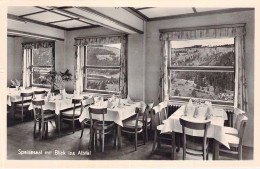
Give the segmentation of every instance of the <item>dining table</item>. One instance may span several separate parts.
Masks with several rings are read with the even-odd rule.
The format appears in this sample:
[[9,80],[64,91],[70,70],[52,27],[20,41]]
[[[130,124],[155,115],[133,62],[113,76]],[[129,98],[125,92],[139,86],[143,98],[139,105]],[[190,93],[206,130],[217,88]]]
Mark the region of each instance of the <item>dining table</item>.
[[[143,102],[136,102],[130,101],[126,99],[121,99],[121,103],[119,106],[116,102],[112,103],[112,106],[108,107],[107,101],[106,101],[102,103],[96,103],[92,105],[90,105],[90,107],[98,109],[99,108],[107,108],[107,112],[104,116],[104,120],[107,121],[113,121],[117,126],[117,139],[116,148],[119,149],[121,148],[121,129],[123,126],[123,121],[131,117],[136,114],[135,110],[137,107],[141,107],[142,103]],[[86,119],[89,119],[89,109],[87,108],[85,109],[84,109],[82,114],[79,120],[81,122]],[[94,114],[92,115],[92,119],[98,120],[102,120],[102,116]],[[114,107],[113,105],[114,103]]]
[[[22,88],[19,90],[16,88],[8,88],[7,91],[7,105],[11,107],[10,111],[11,115],[11,117],[15,118],[14,117],[15,112],[14,112],[16,104],[22,101],[21,93],[31,93],[35,91],[47,91],[50,89],[44,88],[45,89],[41,88],[37,88],[34,87],[30,88],[26,88],[28,89]],[[31,97],[27,97],[29,98],[25,98],[25,102],[31,100]]]
[[[46,97],[43,99],[45,103],[42,107],[43,110],[50,110],[54,111],[56,116],[57,121],[57,129],[59,136],[61,133],[61,112],[67,110],[72,109],[74,106],[73,102],[72,104],[72,99],[82,99],[82,101],[84,97],[85,101],[89,101],[89,105],[93,103],[90,103],[92,99],[89,99],[93,96],[91,95],[85,95],[87,94],[81,95],[67,94],[63,95],[63,96],[59,94],[59,95],[49,97],[51,98]],[[33,110],[33,104],[31,103],[28,109],[31,110]]]
[[[195,117],[193,113],[189,114],[185,114],[185,107],[188,105],[182,105],[179,109],[174,112],[169,118],[163,121],[163,124],[161,128],[161,133],[165,133],[170,132],[172,133],[173,141],[175,138],[175,133],[182,133],[182,127],[180,123],[180,118],[190,121],[195,122],[201,122],[210,121],[211,123],[208,129],[207,136],[208,138],[212,138],[214,140],[213,147],[213,160],[218,160],[219,154],[219,145],[221,144],[230,149],[228,140],[224,131],[224,121],[228,119],[225,110],[221,108],[214,107],[211,116],[210,115],[208,119],[205,118],[208,110],[206,105],[198,107],[198,113]],[[203,137],[204,132],[201,130],[186,129],[186,134],[192,136]],[[175,159],[176,152],[174,150],[173,154],[173,159]],[[176,150],[176,146],[174,141],[173,145],[175,150]]]

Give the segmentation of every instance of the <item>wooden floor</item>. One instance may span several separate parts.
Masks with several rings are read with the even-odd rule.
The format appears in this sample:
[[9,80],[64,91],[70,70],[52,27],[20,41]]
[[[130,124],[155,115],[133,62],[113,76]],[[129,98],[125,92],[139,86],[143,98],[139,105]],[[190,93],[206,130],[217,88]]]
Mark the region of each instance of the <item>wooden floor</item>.
[[[63,130],[63,131],[60,137],[55,131],[55,122],[53,125],[49,124],[49,135],[47,140],[40,140],[39,137],[34,139],[33,134],[33,120],[28,119],[28,120],[22,123],[17,120],[13,121],[13,120],[8,119],[7,137],[7,159],[18,160],[40,160],[38,159],[47,160],[171,160],[170,146],[164,145],[159,149],[157,149],[155,153],[151,153],[153,143],[152,142],[152,135],[150,135],[150,140],[143,146],[142,139],[142,135],[140,135],[139,142],[138,150],[134,152],[133,138],[126,135],[122,135],[122,148],[117,151],[113,146],[113,137],[106,137],[105,148],[105,153],[97,152],[91,155],[88,155],[88,149],[87,147],[89,139],[89,129],[85,129],[83,137],[81,140],[80,137],[81,131],[79,130],[72,134],[72,132],[67,129]],[[243,147],[243,160],[253,160],[253,148]],[[20,151],[33,150],[42,150],[43,153],[42,155],[22,155],[18,154],[20,148]],[[230,155],[225,155],[221,154],[220,159],[223,160],[233,160]],[[196,157],[187,155],[187,160],[202,160],[202,157]],[[176,160],[182,160],[182,147],[176,156]],[[55,155],[55,151],[57,152],[61,152],[65,151],[66,155]],[[77,155],[80,150],[85,155]],[[68,155],[69,152],[74,152],[76,155]],[[212,160],[212,152],[209,155],[209,160]],[[52,154],[44,154],[48,152]],[[68,129],[71,126],[67,125]]]

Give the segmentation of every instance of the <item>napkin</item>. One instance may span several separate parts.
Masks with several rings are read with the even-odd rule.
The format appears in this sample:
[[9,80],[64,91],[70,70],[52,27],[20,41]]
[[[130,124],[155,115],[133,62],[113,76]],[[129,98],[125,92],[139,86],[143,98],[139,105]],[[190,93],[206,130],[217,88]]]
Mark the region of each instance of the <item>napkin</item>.
[[193,116],[195,118],[197,118],[199,114],[198,107],[196,105],[195,110]]
[[113,108],[114,106],[112,102],[111,101],[107,101],[107,106],[105,107],[109,108]]
[[193,104],[191,99],[190,99],[187,105],[186,105],[184,114],[185,116],[194,114],[195,108],[195,106]]
[[113,94],[111,98],[109,100],[112,102],[114,102],[116,99],[115,95]]
[[132,104],[133,104],[133,102],[129,96],[128,94],[127,99],[127,103]]

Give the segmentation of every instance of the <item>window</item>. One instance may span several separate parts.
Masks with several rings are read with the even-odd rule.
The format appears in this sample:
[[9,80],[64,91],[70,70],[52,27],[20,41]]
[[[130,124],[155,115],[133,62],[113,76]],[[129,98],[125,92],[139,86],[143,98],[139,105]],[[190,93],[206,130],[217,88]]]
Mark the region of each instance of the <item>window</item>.
[[53,53],[52,48],[41,48],[37,49],[33,49],[32,52],[32,67],[31,65],[32,71],[31,69],[32,75],[32,86],[50,87],[51,84],[47,84],[49,83],[45,81],[45,75],[49,72],[54,69],[53,57]]
[[120,76],[121,62],[120,58],[121,52],[121,43],[116,43],[118,44],[95,45],[89,45],[85,46],[84,51],[85,55],[84,60],[84,70],[83,72],[84,76],[83,81],[83,85],[84,91],[96,92],[107,93],[115,93],[115,94],[120,92]]
[[23,47],[23,84],[24,88],[33,86],[40,87],[51,87],[51,83],[50,85],[46,80],[45,75],[52,70],[54,70],[55,64],[55,55],[54,57],[55,51],[55,42],[53,41],[41,41],[37,42],[28,42],[22,43]]
[[234,104],[235,86],[235,61],[234,42],[234,38],[225,38],[217,39],[213,39],[191,40],[186,40],[170,41],[170,49],[169,51],[170,55],[168,63],[168,74],[170,77],[169,83],[170,99],[179,99],[200,98],[212,100],[212,102],[218,102],[222,104]]

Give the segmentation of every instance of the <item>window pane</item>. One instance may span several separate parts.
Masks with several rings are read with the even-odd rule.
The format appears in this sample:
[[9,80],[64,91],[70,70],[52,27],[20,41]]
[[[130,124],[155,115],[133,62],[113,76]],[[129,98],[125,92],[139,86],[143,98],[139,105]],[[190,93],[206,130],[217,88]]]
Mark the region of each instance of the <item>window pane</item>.
[[234,46],[234,38],[223,38],[221,39],[209,39],[197,40],[175,41],[171,41],[171,62],[170,60],[171,66],[234,66],[235,61]]
[[108,91],[112,91],[119,92],[119,81],[120,69],[87,69],[86,88],[87,89],[103,90]]
[[234,73],[230,72],[206,72],[184,71],[171,71],[170,97],[171,96],[176,96],[189,97],[209,99],[213,100],[217,100],[228,101],[233,102],[234,98],[235,78],[235,77]]
[[51,84],[47,82],[45,77],[48,72],[52,70],[51,68],[33,68],[32,75],[33,79],[32,77],[32,84],[40,84],[49,85]]
[[87,48],[87,65],[106,66],[119,66],[120,64],[120,54],[121,44],[112,44],[110,45],[88,45]]
[[38,48],[40,49],[35,49],[31,50],[33,51],[33,65],[36,66],[52,66],[53,64],[53,59],[52,48]]

